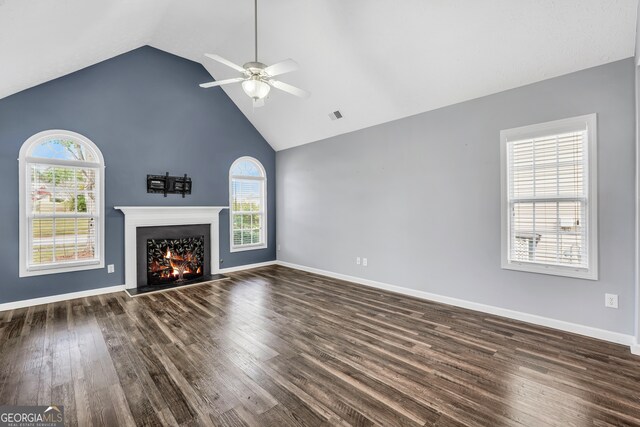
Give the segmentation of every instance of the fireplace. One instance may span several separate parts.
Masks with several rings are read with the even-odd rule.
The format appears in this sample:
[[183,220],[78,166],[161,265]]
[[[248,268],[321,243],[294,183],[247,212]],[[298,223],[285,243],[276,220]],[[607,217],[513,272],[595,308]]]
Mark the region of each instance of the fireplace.
[[175,239],[147,239],[147,285],[161,285],[169,283],[183,283],[203,276],[204,272],[204,261],[205,257],[204,240],[204,235],[199,236],[187,237]]
[[174,285],[183,285],[205,280],[211,277],[210,254],[211,247],[210,236],[210,226],[206,224],[199,224],[195,225],[181,225],[142,227],[136,228],[137,264],[137,291],[155,289],[160,289]]
[[[125,273],[125,290],[131,296],[137,296],[152,292],[162,291],[181,286],[190,286],[196,283],[203,283],[226,279],[226,276],[219,274],[220,268],[219,261],[219,215],[220,211],[228,208],[223,206],[117,206],[113,208],[124,212],[124,229],[125,245],[124,249]],[[179,283],[175,282],[164,284],[149,284],[148,269],[148,240],[173,240],[204,237],[204,254],[202,258],[202,277],[192,278],[183,274],[184,282]]]

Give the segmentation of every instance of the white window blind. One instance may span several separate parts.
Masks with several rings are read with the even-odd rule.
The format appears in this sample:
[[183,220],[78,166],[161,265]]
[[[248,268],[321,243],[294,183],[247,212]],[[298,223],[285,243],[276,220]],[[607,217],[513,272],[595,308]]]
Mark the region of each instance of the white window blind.
[[[506,263],[510,265],[529,266],[528,271],[549,272],[560,275],[564,272],[588,272],[593,264],[594,246],[591,241],[593,234],[591,216],[596,214],[591,208],[589,166],[590,133],[595,131],[595,117],[592,130],[583,117],[572,121],[553,122],[554,126],[547,124],[509,132],[504,138],[506,161],[506,186],[506,196],[506,235]],[[538,265],[545,270],[536,269]]]
[[265,248],[266,244],[266,211],[265,184],[266,178],[264,169],[258,161],[252,158],[244,157],[234,162],[230,171],[231,239],[231,251]]
[[97,168],[64,166],[34,163],[28,163],[28,173],[30,189],[28,224],[30,247],[28,259],[29,268],[48,265],[81,261],[97,261],[97,238],[96,227],[98,216],[96,205],[96,190]]

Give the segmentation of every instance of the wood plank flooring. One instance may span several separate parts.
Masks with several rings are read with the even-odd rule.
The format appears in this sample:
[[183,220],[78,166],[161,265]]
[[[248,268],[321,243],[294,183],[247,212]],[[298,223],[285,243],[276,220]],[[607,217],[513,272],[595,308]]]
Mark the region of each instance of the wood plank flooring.
[[0,405],[64,404],[68,425],[273,426],[605,426],[640,425],[640,357],[632,356],[626,347],[441,304],[427,302],[290,269],[278,266],[231,274],[230,280],[131,299],[124,292],[9,311],[0,312]]

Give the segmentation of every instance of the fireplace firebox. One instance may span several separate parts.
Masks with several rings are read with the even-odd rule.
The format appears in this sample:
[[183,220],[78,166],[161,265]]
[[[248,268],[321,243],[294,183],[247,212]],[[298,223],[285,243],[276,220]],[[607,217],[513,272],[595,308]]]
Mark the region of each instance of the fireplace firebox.
[[167,288],[210,280],[215,277],[211,275],[210,255],[211,251],[210,230],[210,225],[206,224],[191,225],[139,227],[136,230],[137,284],[137,293],[143,293]]
[[170,283],[183,283],[190,280],[202,277],[204,273],[205,250],[204,245],[204,235],[199,236],[187,237],[175,239],[147,239],[147,285],[160,285]]

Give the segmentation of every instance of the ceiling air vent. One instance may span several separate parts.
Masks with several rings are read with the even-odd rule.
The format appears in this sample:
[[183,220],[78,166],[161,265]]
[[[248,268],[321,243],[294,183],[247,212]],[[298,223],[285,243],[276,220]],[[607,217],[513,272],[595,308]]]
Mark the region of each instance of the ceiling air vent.
[[342,118],[343,117],[342,113],[338,110],[335,111],[329,114],[330,119],[333,120],[337,120]]

